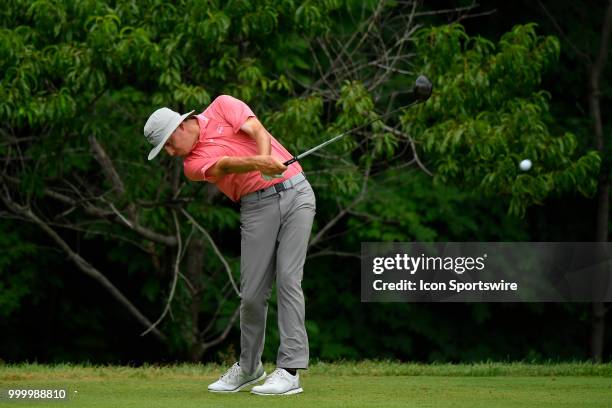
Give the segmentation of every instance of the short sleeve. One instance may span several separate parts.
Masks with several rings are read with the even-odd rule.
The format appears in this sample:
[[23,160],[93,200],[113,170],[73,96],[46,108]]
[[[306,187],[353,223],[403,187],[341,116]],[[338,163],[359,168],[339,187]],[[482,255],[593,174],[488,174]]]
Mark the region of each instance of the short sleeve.
[[212,167],[222,158],[228,156],[222,147],[212,147],[205,149],[208,151],[195,154],[191,154],[185,158],[183,163],[185,176],[192,181],[205,181],[213,183],[218,181],[220,177],[207,176],[206,173],[208,169]]
[[256,116],[246,103],[229,95],[222,95],[215,99],[215,102],[217,111],[232,127],[235,134],[240,130],[240,128],[249,117],[254,117]]

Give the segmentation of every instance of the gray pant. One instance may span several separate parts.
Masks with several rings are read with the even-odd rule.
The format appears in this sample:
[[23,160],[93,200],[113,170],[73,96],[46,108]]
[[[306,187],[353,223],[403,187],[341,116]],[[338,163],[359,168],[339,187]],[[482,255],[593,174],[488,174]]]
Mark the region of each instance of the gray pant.
[[277,357],[277,366],[285,368],[307,368],[309,357],[308,339],[305,327],[305,304],[301,285],[305,257],[316,207],[315,195],[308,181],[306,179],[292,188],[257,201],[241,202],[241,275],[240,279],[241,293],[240,315],[241,345],[240,366],[247,373],[252,373],[257,367],[260,361],[264,346],[267,310],[267,306],[275,276],[277,287],[278,322],[280,337],[280,344]]

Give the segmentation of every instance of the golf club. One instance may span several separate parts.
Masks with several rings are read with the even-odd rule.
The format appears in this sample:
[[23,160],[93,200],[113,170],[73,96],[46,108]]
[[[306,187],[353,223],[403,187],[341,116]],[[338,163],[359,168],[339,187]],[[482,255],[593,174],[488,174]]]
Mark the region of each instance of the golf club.
[[424,102],[430,98],[432,91],[432,83],[426,76],[420,75],[416,80],[410,94],[412,101],[408,104],[392,111],[355,128],[348,130],[313,148],[296,156],[289,160],[283,163],[286,166],[298,161],[307,156],[350,133],[356,131],[377,121],[385,118],[410,107],[417,103]]

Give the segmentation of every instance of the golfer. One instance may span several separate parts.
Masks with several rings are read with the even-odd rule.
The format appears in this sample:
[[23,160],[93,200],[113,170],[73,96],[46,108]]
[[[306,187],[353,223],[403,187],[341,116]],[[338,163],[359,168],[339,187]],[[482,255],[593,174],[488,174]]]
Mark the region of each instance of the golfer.
[[[298,369],[307,369],[309,358],[309,349],[305,323],[305,303],[301,286],[303,267],[316,206],[314,193],[299,164],[295,163],[287,167],[282,164],[293,156],[265,129],[247,104],[231,96],[223,95],[216,98],[202,113],[194,115],[192,111],[182,115],[164,107],[154,112],[145,124],[144,135],[154,147],[148,157],[150,161],[163,149],[171,156],[183,157],[184,173],[191,181],[205,181],[213,183],[228,197],[235,202],[240,202],[241,238],[240,314],[241,348],[240,360],[207,389],[213,392],[236,392],[245,387],[265,379],[265,383],[252,388],[251,393],[263,395],[282,395],[301,393]],[[266,378],[261,359],[264,345],[267,307],[275,277],[277,286],[278,321],[280,340],[275,371]]]

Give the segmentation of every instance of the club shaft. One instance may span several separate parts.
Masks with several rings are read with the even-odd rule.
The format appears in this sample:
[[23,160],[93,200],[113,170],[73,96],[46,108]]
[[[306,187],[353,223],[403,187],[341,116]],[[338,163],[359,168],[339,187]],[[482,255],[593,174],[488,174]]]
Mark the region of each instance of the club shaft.
[[286,166],[300,160],[305,157],[349,134],[365,127],[375,122],[383,119],[396,113],[409,107],[418,102],[418,100],[415,100],[407,105],[403,106],[385,114],[374,119],[366,123],[346,131],[302,153],[283,163]]
[[304,152],[297,156],[297,160],[299,160],[330,144],[341,138],[349,133],[354,130],[349,130],[330,139],[321,144],[316,146],[305,152]]

